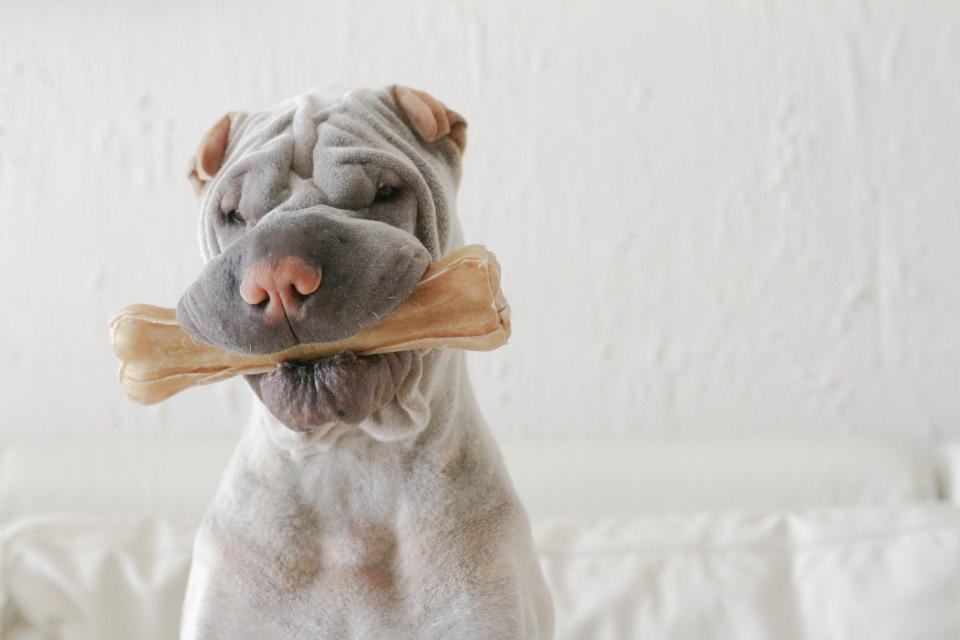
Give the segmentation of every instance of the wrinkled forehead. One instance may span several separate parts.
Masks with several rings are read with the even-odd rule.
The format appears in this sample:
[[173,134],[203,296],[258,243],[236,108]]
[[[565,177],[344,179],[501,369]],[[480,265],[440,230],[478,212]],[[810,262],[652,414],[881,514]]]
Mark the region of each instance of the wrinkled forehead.
[[[459,154],[448,155],[452,145],[424,146],[398,112],[389,90],[356,89],[347,91],[319,89],[307,92],[268,109],[243,115],[232,125],[223,164],[206,193],[204,210],[206,219],[218,209],[217,199],[227,192],[241,188],[245,202],[254,209],[266,212],[294,193],[315,192],[317,201],[302,204],[335,204],[354,186],[369,182],[375,172],[389,171],[415,190],[419,203],[418,235],[433,254],[445,251],[446,229],[459,176]],[[203,245],[205,252],[214,255],[220,251],[212,230],[208,228],[209,242]]]
[[362,164],[376,161],[405,160],[414,168],[436,169],[435,160],[419,143],[415,135],[391,106],[392,100],[387,91],[316,89],[281,103],[269,109],[248,114],[238,121],[231,133],[223,167],[227,171],[254,171],[274,169],[278,172],[292,172],[304,179],[313,179],[320,187],[332,177],[325,175],[331,167],[347,164]]
[[241,163],[253,168],[272,157],[286,159],[290,169],[305,178],[310,176],[315,163],[313,154],[318,138],[318,130],[320,126],[332,120],[336,123],[358,118],[360,107],[357,100],[346,101],[350,95],[348,91],[313,90],[280,103],[268,109],[247,114],[232,128],[223,168]]

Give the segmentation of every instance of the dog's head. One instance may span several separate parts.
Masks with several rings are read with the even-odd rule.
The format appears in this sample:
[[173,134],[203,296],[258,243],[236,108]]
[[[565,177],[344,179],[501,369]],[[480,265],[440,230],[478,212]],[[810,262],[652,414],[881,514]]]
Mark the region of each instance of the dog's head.
[[[309,92],[263,112],[226,114],[204,137],[190,165],[189,177],[202,201],[200,236],[206,266],[178,304],[177,321],[193,337],[226,350],[254,354],[278,352],[301,343],[334,341],[350,336],[384,318],[408,297],[429,263],[462,244],[453,201],[466,139],[464,119],[427,94],[396,86],[379,91]],[[272,414],[292,430],[311,431],[341,424],[380,423],[388,432],[373,434],[385,438],[405,436],[405,424],[422,409],[417,385],[429,364],[426,353],[409,351],[366,358],[348,353],[312,362],[283,362],[275,371],[246,378]]]

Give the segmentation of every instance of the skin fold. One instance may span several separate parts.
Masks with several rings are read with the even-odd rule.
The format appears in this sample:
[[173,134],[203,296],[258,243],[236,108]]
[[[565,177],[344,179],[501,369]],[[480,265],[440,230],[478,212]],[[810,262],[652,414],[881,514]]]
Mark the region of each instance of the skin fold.
[[414,386],[422,368],[422,352],[404,351],[395,353],[364,357],[347,352],[308,363],[280,363],[274,372],[245,376],[260,399],[283,424],[296,431],[308,431],[337,422],[355,426],[394,400],[409,378]]

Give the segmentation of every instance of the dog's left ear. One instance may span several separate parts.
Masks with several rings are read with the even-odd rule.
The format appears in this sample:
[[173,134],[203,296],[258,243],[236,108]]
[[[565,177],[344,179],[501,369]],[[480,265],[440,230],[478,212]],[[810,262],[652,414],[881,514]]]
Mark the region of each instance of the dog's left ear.
[[188,178],[198,196],[202,193],[204,187],[214,177],[221,167],[224,159],[232,125],[245,115],[241,112],[229,112],[213,125],[209,131],[203,137],[194,155],[190,160],[188,167]]
[[414,131],[426,142],[432,142],[446,136],[454,143],[462,155],[466,145],[466,131],[467,123],[463,117],[446,107],[442,103],[426,93],[394,84],[390,89],[395,101]]

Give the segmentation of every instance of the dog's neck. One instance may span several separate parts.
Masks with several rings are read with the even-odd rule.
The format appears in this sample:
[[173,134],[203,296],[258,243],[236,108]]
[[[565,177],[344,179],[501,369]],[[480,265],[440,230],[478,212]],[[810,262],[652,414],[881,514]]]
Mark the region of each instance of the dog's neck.
[[442,499],[433,494],[446,495],[461,490],[468,476],[457,471],[466,463],[473,470],[482,459],[485,468],[499,469],[502,463],[476,404],[469,382],[463,352],[441,350],[421,383],[428,399],[429,419],[423,428],[407,437],[389,441],[378,440],[357,426],[345,426],[320,435],[303,434],[292,431],[280,423],[261,405],[257,407],[232,464],[236,469],[255,469],[252,474],[245,474],[248,491],[276,491],[276,500],[297,511],[319,509],[332,530],[354,531],[370,526],[393,526],[403,505],[415,504],[426,507]]

